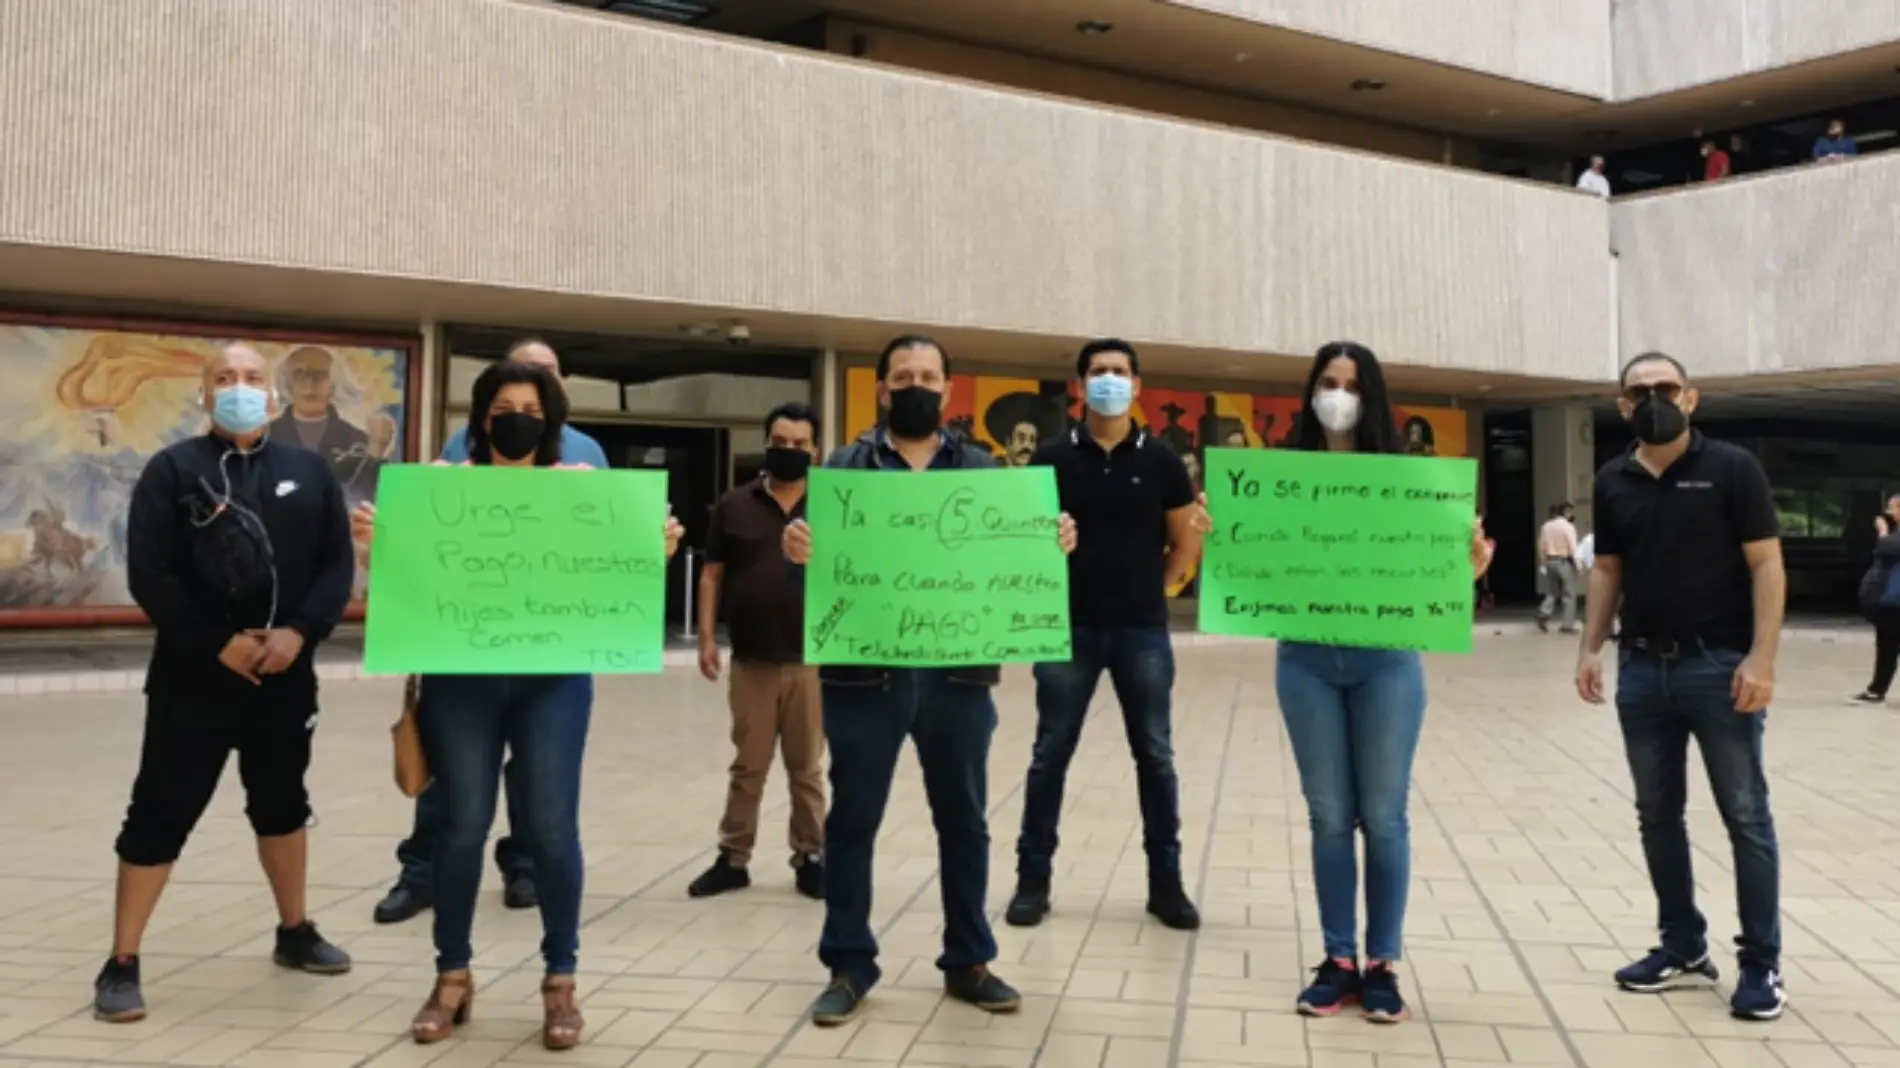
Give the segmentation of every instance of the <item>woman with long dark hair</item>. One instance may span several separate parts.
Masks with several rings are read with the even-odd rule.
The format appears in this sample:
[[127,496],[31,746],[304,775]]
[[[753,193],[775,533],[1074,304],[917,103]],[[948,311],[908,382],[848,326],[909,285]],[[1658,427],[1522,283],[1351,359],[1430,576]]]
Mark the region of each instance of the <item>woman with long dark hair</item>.
[[[556,1051],[578,1045],[583,1025],[574,985],[583,877],[583,858],[578,827],[581,770],[593,696],[591,675],[435,675],[422,678],[417,723],[443,813],[433,865],[437,981],[411,1026],[414,1040],[426,1044],[448,1039],[469,1018],[473,997],[471,932],[488,834],[495,816],[504,752],[511,752],[539,890],[545,968],[543,1045]],[[468,430],[469,464],[503,467],[563,467],[561,456],[562,431],[570,409],[560,382],[545,368],[513,361],[491,363],[473,383]],[[364,505],[354,516],[359,540],[367,541],[375,517],[374,505]],[[669,517],[665,533],[667,556],[675,552],[682,528]]]
[[[1395,1022],[1407,1015],[1394,968],[1400,957],[1410,858],[1407,804],[1412,764],[1427,703],[1420,655],[1409,651],[1281,642],[1277,657],[1276,690],[1309,809],[1313,867],[1326,955],[1296,1006],[1304,1015],[1330,1015],[1358,1003],[1371,1021]],[[1396,454],[1405,452],[1376,356],[1354,342],[1332,342],[1319,349],[1312,365],[1292,447],[1304,450]],[[1366,966],[1360,969],[1356,917],[1358,882],[1355,829],[1365,838]],[[1492,551],[1474,514],[1471,554],[1476,575],[1487,569]]]

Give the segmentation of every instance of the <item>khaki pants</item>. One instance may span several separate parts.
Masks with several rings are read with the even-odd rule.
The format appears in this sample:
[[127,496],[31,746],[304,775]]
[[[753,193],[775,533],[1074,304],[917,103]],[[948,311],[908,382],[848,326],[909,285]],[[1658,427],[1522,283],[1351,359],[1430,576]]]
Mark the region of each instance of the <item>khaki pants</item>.
[[719,828],[721,849],[730,856],[733,866],[746,866],[755,845],[764,785],[772,763],[775,744],[782,752],[791,794],[789,838],[792,851],[802,856],[822,850],[826,804],[823,764],[825,746],[818,676],[816,667],[735,661],[731,663],[729,698],[735,756],[730,771],[727,805]]

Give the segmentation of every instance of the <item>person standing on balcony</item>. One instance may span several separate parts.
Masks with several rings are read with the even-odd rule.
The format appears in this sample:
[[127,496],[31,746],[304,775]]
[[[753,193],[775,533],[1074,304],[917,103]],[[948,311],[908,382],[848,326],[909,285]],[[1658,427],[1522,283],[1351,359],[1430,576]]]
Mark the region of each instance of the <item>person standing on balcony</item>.
[[1170,701],[1175,672],[1166,591],[1185,578],[1198,557],[1207,520],[1186,467],[1176,453],[1133,422],[1129,412],[1140,390],[1139,359],[1132,344],[1107,338],[1083,346],[1076,370],[1087,409],[1086,423],[1041,445],[1029,464],[1053,468],[1062,508],[1092,535],[1070,558],[1071,661],[1036,664],[1037,731],[1028,773],[1018,857],[1018,885],[1004,918],[1013,926],[1036,926],[1050,911],[1053,861],[1065,782],[1096,687],[1107,671],[1120,704],[1127,743],[1134,759],[1148,873],[1147,911],[1170,929],[1198,929],[1201,919],[1182,882],[1178,785],[1173,756]]
[[1705,162],[1703,182],[1711,182],[1721,180],[1730,176],[1732,167],[1730,154],[1720,148],[1713,139],[1707,139],[1702,142],[1700,153]]
[[1613,977],[1624,990],[1653,994],[1686,982],[1718,980],[1708,949],[1706,920],[1697,908],[1686,817],[1688,742],[1695,739],[1732,846],[1740,925],[1738,981],[1731,999],[1732,1015],[1757,1021],[1779,1017],[1787,1002],[1780,973],[1779,856],[1765,775],[1763,740],[1787,588],[1777,513],[1763,465],[1744,448],[1707,438],[1689,422],[1699,399],[1679,361],[1658,351],[1636,356],[1622,369],[1619,408],[1637,443],[1597,472],[1595,487],[1596,558],[1576,676],[1578,694],[1593,705],[1605,701],[1604,671],[1598,657],[1620,603],[1622,631],[1615,701],[1633,782],[1643,848],[1658,907],[1660,946]]
[[790,844],[797,891],[813,899],[823,898],[824,736],[817,670],[803,665],[804,593],[786,569],[781,542],[788,523],[805,518],[809,467],[818,455],[818,417],[805,403],[786,403],[772,409],[765,421],[767,444],[764,474],[729,493],[714,507],[697,605],[700,671],[707,680],[717,682],[723,670],[716,629],[721,607],[727,620],[732,652],[729,700],[735,756],[730,768],[726,808],[719,825],[719,853],[712,866],[689,885],[688,895],[700,899],[751,886],[748,866],[756,840],[763,792],[775,748],[781,750],[791,792]]
[[1577,189],[1606,199],[1612,196],[1612,189],[1606,174],[1606,162],[1603,156],[1591,156],[1589,166],[1579,178],[1576,184]]
[[1825,135],[1815,141],[1812,150],[1812,159],[1816,162],[1830,162],[1852,158],[1858,155],[1857,142],[1846,134],[1844,122],[1838,118],[1829,122]]

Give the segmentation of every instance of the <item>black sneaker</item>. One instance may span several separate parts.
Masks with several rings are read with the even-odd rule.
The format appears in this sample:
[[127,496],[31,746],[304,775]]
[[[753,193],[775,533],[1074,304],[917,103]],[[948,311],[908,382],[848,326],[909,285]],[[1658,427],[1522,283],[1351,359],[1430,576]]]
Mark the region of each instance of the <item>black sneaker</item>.
[[1870,705],[1885,705],[1886,696],[1869,691],[1864,691],[1849,698],[1849,704]]
[[1050,879],[1040,877],[1022,876],[1005,912],[1005,922],[1012,927],[1032,927],[1041,923],[1051,911]]
[[404,922],[431,908],[432,900],[427,892],[400,882],[374,907],[373,918],[377,924],[391,924]]
[[1017,1012],[1021,1005],[1021,995],[987,968],[981,966],[945,974],[945,988],[948,996],[972,1005],[986,1012],[1001,1014]]
[[815,900],[824,900],[824,866],[821,854],[814,853],[792,858],[791,865],[795,872],[795,887],[800,894]]
[[849,1022],[857,1016],[863,1004],[864,995],[854,987],[850,980],[840,975],[835,975],[830,984],[811,1006],[810,1015],[812,1022],[818,1027],[836,1027]]
[[711,897],[732,891],[747,888],[752,884],[746,868],[732,865],[728,854],[721,852],[710,868],[691,883],[688,889],[689,896],[695,898]]
[[277,929],[273,960],[280,966],[319,975],[337,975],[349,972],[353,965],[348,954],[322,937],[313,923],[307,921],[295,927]]
[[1644,993],[1658,993],[1686,983],[1706,982],[1713,983],[1719,979],[1719,970],[1712,963],[1706,951],[1696,960],[1688,961],[1661,948],[1656,948],[1641,960],[1626,966],[1615,973],[1614,978],[1619,987],[1628,991]]
[[1731,999],[1731,1014],[1738,1019],[1765,1021],[1780,1017],[1788,1003],[1779,969],[1751,960],[1744,960],[1740,963],[1738,983]]
[[1399,990],[1397,975],[1389,964],[1382,962],[1368,966],[1361,979],[1360,999],[1366,1019],[1378,1023],[1395,1023],[1403,1020],[1409,1015]]
[[1313,980],[1297,999],[1296,1008],[1301,1015],[1324,1017],[1335,1015],[1345,1007],[1360,1003],[1362,994],[1362,982],[1356,961],[1328,958],[1313,970]]
[[537,909],[539,902],[537,887],[532,876],[524,874],[516,874],[507,877],[504,886],[503,901],[506,908],[513,910]]
[[96,1019],[110,1023],[127,1023],[143,1020],[147,1014],[141,986],[139,957],[113,957],[107,961],[95,982],[94,1014]]
[[1185,892],[1178,877],[1151,881],[1146,911],[1155,917],[1165,926],[1173,930],[1189,931],[1198,929],[1201,924],[1201,917],[1196,907]]

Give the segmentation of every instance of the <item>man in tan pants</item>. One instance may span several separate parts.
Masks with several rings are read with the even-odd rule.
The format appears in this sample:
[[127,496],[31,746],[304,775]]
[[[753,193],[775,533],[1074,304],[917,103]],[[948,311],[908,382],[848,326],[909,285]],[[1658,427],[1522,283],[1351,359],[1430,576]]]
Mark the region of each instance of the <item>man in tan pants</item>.
[[803,664],[803,591],[785,562],[780,542],[787,523],[805,516],[807,473],[817,454],[818,419],[806,404],[784,404],[767,416],[765,474],[731,491],[715,506],[699,590],[698,624],[700,671],[710,681],[718,681],[722,665],[714,628],[723,607],[733,655],[729,695],[735,749],[717,860],[689,886],[689,896],[707,897],[750,886],[748,867],[756,840],[764,787],[776,747],[782,752],[791,792],[790,843],[797,890],[814,899],[823,897],[824,742],[818,673]]

